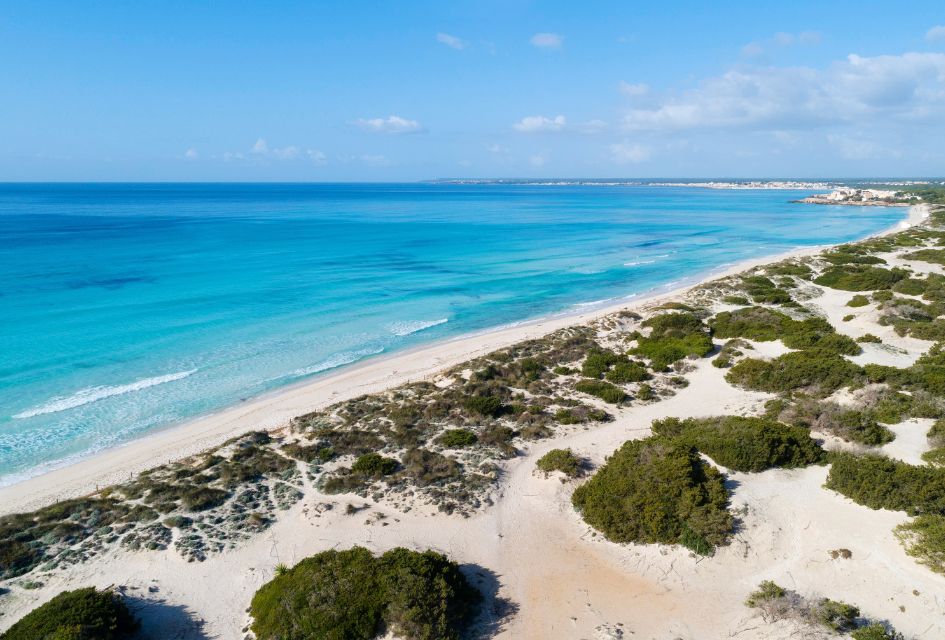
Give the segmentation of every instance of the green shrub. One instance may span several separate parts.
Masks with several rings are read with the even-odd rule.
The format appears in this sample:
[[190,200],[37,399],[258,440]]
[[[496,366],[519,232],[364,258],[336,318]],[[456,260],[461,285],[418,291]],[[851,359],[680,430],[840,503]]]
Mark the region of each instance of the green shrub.
[[119,595],[109,590],[100,590],[88,587],[61,593],[45,604],[33,610],[0,635],[0,640],[129,640],[139,625]]
[[477,443],[478,439],[475,433],[467,429],[448,429],[439,436],[438,441],[441,445],[447,448],[462,448],[471,446]]
[[747,305],[751,303],[749,299],[743,296],[734,295],[730,295],[722,298],[722,302],[732,305]]
[[789,293],[777,287],[769,278],[759,275],[741,277],[741,287],[751,298],[755,303],[768,304],[782,304],[791,303],[792,299]]
[[358,457],[351,468],[352,472],[370,478],[377,479],[391,474],[395,472],[399,466],[397,460],[385,457],[377,453],[373,452]]
[[638,344],[630,353],[649,359],[654,370],[664,370],[670,365],[686,357],[704,357],[714,349],[709,328],[692,313],[680,312],[657,315],[643,322],[643,326],[651,328],[649,336],[638,338]]
[[904,640],[902,635],[892,630],[888,630],[882,623],[872,623],[852,631],[850,636],[852,640]]
[[816,284],[835,289],[849,291],[869,291],[879,289],[888,289],[900,280],[908,276],[908,272],[901,269],[887,269],[869,266],[854,265],[832,266],[812,281]]
[[857,294],[852,297],[846,304],[846,306],[853,307],[862,307],[868,305],[870,301],[866,296],[861,294]]
[[344,551],[329,550],[306,559],[262,586],[253,597],[250,608],[253,619],[251,627],[258,640],[371,640],[387,628],[406,640],[458,639],[473,617],[482,596],[467,582],[456,564],[444,556],[431,551],[420,553],[397,547],[377,558],[364,548],[355,547]]
[[552,371],[557,375],[570,375],[577,372],[575,369],[565,366],[556,366]]
[[623,384],[647,380],[650,376],[644,366],[636,362],[627,361],[616,363],[612,369],[605,374],[606,379],[612,383]]
[[934,514],[918,515],[913,521],[900,524],[893,532],[904,546],[907,554],[916,558],[918,562],[927,566],[935,572],[945,574],[945,516]]
[[770,361],[746,359],[733,366],[726,375],[726,379],[733,384],[754,390],[778,393],[800,390],[809,390],[813,393],[827,395],[843,387],[853,385],[862,381],[863,373],[860,367],[839,355],[830,353],[799,351],[785,354]]
[[192,487],[183,492],[181,499],[181,504],[183,508],[189,511],[204,511],[221,505],[226,501],[230,494],[226,491],[219,489],[207,487]]
[[702,461],[694,448],[678,441],[659,437],[653,437],[642,440],[629,441],[616,451],[589,481],[576,489],[571,500],[586,522],[615,542],[659,543],[676,544],[686,540],[691,548],[710,549],[726,541],[733,527],[732,515],[727,511],[728,495],[720,473]]
[[304,445],[297,443],[293,443],[282,446],[282,450],[287,456],[310,463],[315,462],[328,462],[336,455],[333,448],[322,443],[317,443],[309,445]]
[[735,338],[726,342],[720,350],[718,354],[712,361],[713,366],[720,368],[725,368],[729,367],[733,364],[734,359],[744,355],[742,348],[750,348],[750,344],[739,338]]
[[786,590],[774,582],[769,580],[765,580],[760,583],[758,589],[748,595],[745,604],[749,607],[756,608],[765,603],[784,598],[787,594]]
[[581,380],[576,383],[575,388],[577,391],[598,397],[606,402],[613,404],[618,404],[622,402],[626,399],[626,394],[623,390],[608,382],[597,380]]
[[823,461],[826,454],[804,428],[786,425],[769,418],[725,416],[716,418],[688,419],[669,418],[653,422],[652,429],[655,434],[677,438],[706,454],[718,464],[733,470],[747,472],[758,472],[774,467],[795,468]]
[[928,514],[945,515],[945,469],[924,466],[916,466],[874,455],[859,456],[848,453],[834,453],[831,459],[832,464],[825,486],[846,496],[858,503],[871,508],[903,511],[910,515]]
[[945,265],[945,250],[941,249],[924,249],[906,254],[902,257],[908,260],[914,260],[937,264],[940,265]]
[[878,302],[883,302],[891,300],[894,296],[892,291],[888,290],[877,290],[872,293],[872,297],[873,301]]
[[941,446],[945,446],[945,419],[939,419],[932,425],[927,433],[927,438],[932,446],[936,447]]
[[617,354],[609,350],[600,349],[596,349],[589,352],[586,357],[581,370],[582,375],[586,377],[599,379],[608,371],[610,367],[625,359]]
[[851,338],[836,333],[833,327],[824,318],[816,317],[800,320],[795,320],[781,312],[762,307],[749,307],[729,312],[720,312],[711,322],[715,337],[724,338],[744,338],[759,341],[782,340],[785,345],[793,349],[817,349],[845,355],[854,355],[859,353],[860,349]]
[[945,467],[945,447],[939,447],[923,452],[921,456],[922,460],[931,465],[941,467]]
[[644,401],[648,401],[652,399],[655,395],[651,386],[647,384],[641,384],[638,389],[636,396],[638,400]]
[[577,477],[581,471],[581,460],[569,449],[552,449],[540,458],[536,463],[536,467],[540,470],[546,473],[557,471],[564,473],[568,477]]
[[882,343],[881,339],[873,334],[867,333],[857,338],[856,341],[860,343]]
[[859,616],[860,612],[858,608],[849,604],[824,598],[815,605],[813,613],[818,621],[825,626],[836,632],[846,632],[856,628],[856,620]]
[[464,400],[463,404],[466,409],[471,412],[483,416],[495,416],[501,411],[503,402],[499,397],[491,396],[470,396]]

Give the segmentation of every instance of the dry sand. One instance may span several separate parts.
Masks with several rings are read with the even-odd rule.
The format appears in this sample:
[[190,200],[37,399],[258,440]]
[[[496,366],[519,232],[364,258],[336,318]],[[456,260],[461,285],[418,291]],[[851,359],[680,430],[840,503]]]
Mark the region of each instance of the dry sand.
[[[496,505],[465,519],[420,508],[404,514],[380,503],[348,516],[344,507],[366,503],[355,496],[322,496],[309,486],[305,497],[265,532],[238,548],[189,564],[175,553],[122,551],[53,573],[41,589],[1,601],[6,610],[0,628],[66,587],[124,585],[152,638],[244,638],[247,606],[256,589],[271,578],[278,562],[290,564],[319,551],[361,544],[377,552],[396,546],[437,549],[466,564],[486,592],[508,603],[483,619],[484,628],[502,638],[680,639],[819,637],[788,622],[767,623],[743,605],[744,597],[765,578],[807,594],[854,602],[871,618],[887,619],[909,638],[945,638],[945,579],[907,557],[891,530],[906,517],[896,512],[870,510],[822,488],[826,467],[728,475],[740,526],[733,542],[707,559],[680,547],[611,544],[592,532],[572,509],[569,498],[575,484],[535,472],[535,460],[551,448],[568,447],[597,464],[627,439],[646,436],[653,418],[755,413],[770,395],[733,388],[707,359],[696,362],[687,387],[663,402],[619,409],[613,422],[535,443],[503,466]],[[288,418],[345,398],[434,375],[437,371],[502,346],[613,312],[613,308],[471,336],[369,362],[156,435],[0,491],[3,511],[21,510],[127,478],[130,473],[202,450],[242,431],[285,423]],[[814,301],[839,330],[854,336],[879,332],[872,306],[855,310],[856,320],[840,323],[850,295],[829,291]],[[932,344],[888,334],[881,334],[888,349],[870,349],[858,361],[904,366]],[[912,421],[894,427],[900,438],[886,447],[889,454],[914,463],[925,447],[926,422]],[[851,559],[831,559],[829,550],[850,549]],[[764,357],[778,355],[769,343],[756,345]],[[912,223],[928,214],[922,206],[911,209]],[[646,304],[638,300],[619,309]],[[680,290],[658,298],[678,297]]]

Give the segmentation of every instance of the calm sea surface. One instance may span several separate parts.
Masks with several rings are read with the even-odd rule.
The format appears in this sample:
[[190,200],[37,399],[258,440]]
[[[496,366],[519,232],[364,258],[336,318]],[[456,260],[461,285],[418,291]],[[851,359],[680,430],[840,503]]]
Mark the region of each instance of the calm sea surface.
[[812,206],[788,203],[808,192],[707,190],[693,187],[382,184],[333,184],[0,185],[0,484],[342,365],[425,342],[572,309],[579,305],[628,296],[699,276],[730,263],[807,245],[848,241],[890,226],[905,216],[904,209]]

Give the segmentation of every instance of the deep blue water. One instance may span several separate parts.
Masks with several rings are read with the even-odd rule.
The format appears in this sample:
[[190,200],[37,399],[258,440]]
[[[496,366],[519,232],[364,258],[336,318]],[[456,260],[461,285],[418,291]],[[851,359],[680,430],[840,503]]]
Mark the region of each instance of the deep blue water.
[[807,245],[848,241],[890,226],[905,215],[902,209],[812,206],[788,203],[807,192],[706,190],[692,187],[384,184],[172,184],[0,185],[0,482],[91,452],[374,354],[569,309],[575,305],[639,293],[703,274],[728,263]]

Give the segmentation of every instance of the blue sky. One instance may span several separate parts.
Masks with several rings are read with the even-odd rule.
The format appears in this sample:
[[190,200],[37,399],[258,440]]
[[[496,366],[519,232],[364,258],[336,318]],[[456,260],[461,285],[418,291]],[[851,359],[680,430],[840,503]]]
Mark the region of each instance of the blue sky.
[[634,2],[272,2],[36,2],[0,2],[0,180],[409,180],[448,177],[751,177],[940,176],[945,174],[945,6],[940,2]]

